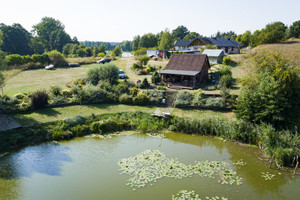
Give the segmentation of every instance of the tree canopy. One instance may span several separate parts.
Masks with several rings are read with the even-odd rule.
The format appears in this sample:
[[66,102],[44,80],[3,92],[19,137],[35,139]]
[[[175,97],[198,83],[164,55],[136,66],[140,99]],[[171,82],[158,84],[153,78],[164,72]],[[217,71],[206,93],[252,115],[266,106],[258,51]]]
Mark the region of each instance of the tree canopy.
[[162,50],[166,50],[170,49],[174,46],[173,44],[173,40],[172,36],[168,30],[166,29],[164,33],[162,35],[159,45],[159,49]]
[[255,71],[242,80],[243,88],[241,94],[238,99],[237,106],[235,112],[237,117],[256,123],[269,123],[278,128],[294,127],[300,125],[300,80],[299,76],[296,72],[297,68],[290,65],[289,62],[278,53],[272,53],[268,55],[265,54],[254,56]]
[[5,52],[9,54],[16,54],[25,55],[32,54],[31,42],[32,36],[30,33],[19,24],[13,24],[12,26],[8,26],[4,24],[0,24],[0,29],[2,33],[1,39],[3,40],[2,45],[0,42],[0,48]]
[[189,31],[185,26],[181,25],[182,26],[179,26],[175,29],[172,31],[172,37],[176,40],[183,40],[183,39],[189,32]]
[[189,32],[183,39],[183,40],[188,41],[192,41],[198,38],[202,38],[203,36],[198,33],[194,32]]
[[73,42],[69,34],[66,33],[64,29],[65,28],[63,24],[60,21],[50,17],[44,17],[38,24],[33,26],[33,32],[36,36],[36,40],[41,43],[41,44],[44,48],[45,51],[55,50],[55,49],[61,52],[62,52],[64,44],[71,43]]
[[300,38],[300,20],[296,21],[290,26],[289,31],[289,37],[291,37]]

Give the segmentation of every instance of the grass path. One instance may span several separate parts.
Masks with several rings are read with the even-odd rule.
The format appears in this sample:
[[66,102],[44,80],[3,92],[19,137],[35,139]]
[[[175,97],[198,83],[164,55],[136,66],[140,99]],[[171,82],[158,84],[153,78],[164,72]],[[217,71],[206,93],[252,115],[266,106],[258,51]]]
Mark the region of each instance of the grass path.
[[[22,125],[27,125],[35,123],[43,123],[51,121],[60,120],[70,117],[73,117],[77,115],[88,116],[92,114],[96,115],[105,113],[128,112],[143,111],[141,112],[153,113],[158,108],[154,106],[141,106],[125,105],[121,104],[117,105],[97,104],[93,105],[81,105],[83,106],[78,105],[62,107],[52,108],[48,108],[16,114],[8,114],[13,118]],[[201,110],[181,109],[175,108],[172,114],[179,116],[197,119],[205,117],[217,117],[225,119],[234,119],[232,111],[231,113]]]

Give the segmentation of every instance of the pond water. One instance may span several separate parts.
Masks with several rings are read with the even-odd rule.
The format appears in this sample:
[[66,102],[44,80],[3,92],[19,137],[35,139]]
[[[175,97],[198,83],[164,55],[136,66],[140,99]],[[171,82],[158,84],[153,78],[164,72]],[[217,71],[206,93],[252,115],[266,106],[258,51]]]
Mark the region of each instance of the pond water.
[[[69,141],[56,143],[52,142],[27,147],[14,151],[0,154],[0,199],[7,200],[51,200],[55,199],[64,200],[80,200],[84,199],[91,200],[107,200],[128,199],[132,200],[163,199],[169,199],[180,190],[193,190],[203,198],[215,196],[224,197],[231,199],[300,199],[300,177],[291,177],[291,173],[287,172],[269,169],[265,162],[261,160],[262,156],[259,150],[204,136],[189,135],[177,133],[165,133],[165,137],[154,137],[135,133],[133,134],[122,134],[105,139],[93,138],[80,138]],[[196,175],[181,179],[165,177],[135,190],[126,184],[130,177],[127,173],[121,175],[118,163],[121,159],[135,156],[148,149],[157,150],[165,154],[167,158],[175,158],[184,165],[193,164],[197,161],[226,161],[242,180],[242,185],[219,184],[216,178],[203,177]],[[262,172],[276,175],[270,180],[266,180],[262,176]],[[232,165],[242,160],[245,165]]]
[[129,57],[133,57],[134,55],[130,52],[123,52],[122,55],[122,57],[126,57],[125,58]]

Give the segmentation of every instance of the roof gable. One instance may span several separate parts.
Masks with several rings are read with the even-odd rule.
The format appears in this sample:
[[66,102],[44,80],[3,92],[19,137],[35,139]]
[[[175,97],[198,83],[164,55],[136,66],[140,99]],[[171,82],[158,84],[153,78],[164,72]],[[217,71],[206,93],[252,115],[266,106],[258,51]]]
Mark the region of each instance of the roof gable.
[[206,43],[200,39],[198,38],[197,37],[194,41],[190,41],[192,42],[187,46],[202,46],[206,45]]
[[173,54],[169,62],[166,67],[166,70],[176,70],[195,71],[199,71],[199,73],[206,62],[209,66],[210,67],[208,60],[207,55],[188,54]]

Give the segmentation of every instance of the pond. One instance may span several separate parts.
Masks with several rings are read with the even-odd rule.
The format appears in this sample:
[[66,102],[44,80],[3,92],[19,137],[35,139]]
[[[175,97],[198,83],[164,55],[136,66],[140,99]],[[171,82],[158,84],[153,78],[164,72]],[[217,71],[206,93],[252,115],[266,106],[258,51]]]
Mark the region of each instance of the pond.
[[[64,142],[51,142],[27,147],[17,150],[0,154],[0,199],[13,200],[21,199],[30,200],[51,200],[55,199],[68,200],[79,200],[86,199],[90,200],[143,199],[170,199],[181,190],[193,191],[204,199],[208,197],[223,196],[229,199],[299,199],[300,193],[300,176],[292,177],[290,172],[274,170],[268,168],[259,150],[254,148],[240,145],[205,136],[190,135],[178,133],[164,133],[164,137],[133,133],[121,133],[123,134],[109,136],[105,138],[80,138]],[[163,155],[158,162],[162,167],[172,159],[173,166],[178,165],[190,168],[198,164],[209,163],[208,166],[215,167],[213,163],[226,164],[234,177],[241,179],[241,184],[220,184],[217,170],[214,178],[195,173],[180,178],[167,175],[146,183],[143,187],[136,187],[126,184],[133,178],[132,174],[122,174],[120,163],[135,160],[135,156],[144,154],[150,161],[152,156],[147,156],[147,150],[152,150],[158,154]],[[151,174],[155,174],[160,167],[153,167],[151,161],[147,169],[143,170],[145,166],[137,165],[132,167],[147,174],[151,170]]]
[[134,55],[130,52],[123,52],[122,55],[123,58],[133,57]]

